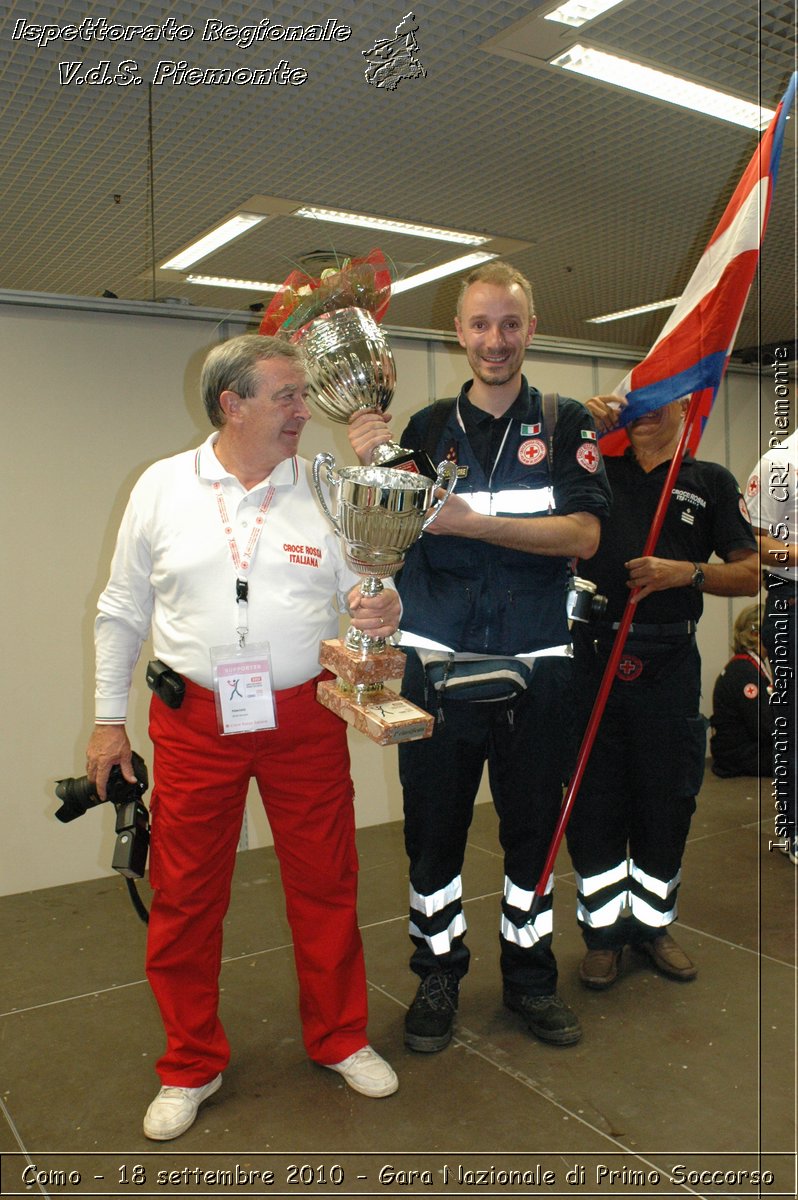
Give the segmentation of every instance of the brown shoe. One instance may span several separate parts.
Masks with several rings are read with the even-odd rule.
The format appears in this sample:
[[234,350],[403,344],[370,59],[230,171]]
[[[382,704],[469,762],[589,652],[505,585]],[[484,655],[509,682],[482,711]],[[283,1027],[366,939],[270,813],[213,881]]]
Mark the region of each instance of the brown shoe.
[[617,981],[622,949],[593,949],[588,951],[579,966],[579,977],[584,986],[592,989],[601,990],[609,987]]
[[649,941],[645,941],[637,944],[636,949],[648,956],[657,968],[664,974],[673,979],[680,981],[689,981],[696,977],[698,969],[672,937],[665,933]]

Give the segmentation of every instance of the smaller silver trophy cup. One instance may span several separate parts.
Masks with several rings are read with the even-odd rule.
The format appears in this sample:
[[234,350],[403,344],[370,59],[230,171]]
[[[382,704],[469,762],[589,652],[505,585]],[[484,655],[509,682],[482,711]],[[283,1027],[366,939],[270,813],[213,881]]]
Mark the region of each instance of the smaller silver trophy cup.
[[[313,390],[313,398],[318,407],[335,422],[346,424],[351,416],[360,411],[386,411],[392,401],[396,380],[395,362],[389,345],[379,325],[370,314],[361,308],[349,307],[323,314],[298,330],[291,340],[302,349]],[[412,452],[391,441],[374,448],[371,462],[432,477],[435,473],[434,465],[425,452]]]
[[[362,576],[361,592],[365,595],[376,595],[383,590],[382,579],[396,575],[407,552],[436,517],[453,490],[456,482],[456,465],[450,462],[441,462],[435,480],[408,471],[376,466],[360,466],[338,470],[331,454],[323,452],[316,456],[312,470],[315,489],[324,513],[344,543],[346,560],[353,571]],[[359,652],[362,657],[386,650],[386,639],[371,637],[350,626],[345,639],[347,649]],[[320,482],[322,469],[326,471],[328,485],[336,514],[330,511]],[[445,494],[436,500],[434,491],[445,486]]]

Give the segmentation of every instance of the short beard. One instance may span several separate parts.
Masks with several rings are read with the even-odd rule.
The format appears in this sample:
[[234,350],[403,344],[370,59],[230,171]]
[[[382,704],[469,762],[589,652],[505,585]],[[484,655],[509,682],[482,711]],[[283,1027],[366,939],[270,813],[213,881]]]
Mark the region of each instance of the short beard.
[[517,372],[517,368],[509,369],[508,367],[507,373],[502,375],[491,375],[483,374],[481,370],[474,369],[473,373],[481,382],[487,386],[502,386],[511,381]]

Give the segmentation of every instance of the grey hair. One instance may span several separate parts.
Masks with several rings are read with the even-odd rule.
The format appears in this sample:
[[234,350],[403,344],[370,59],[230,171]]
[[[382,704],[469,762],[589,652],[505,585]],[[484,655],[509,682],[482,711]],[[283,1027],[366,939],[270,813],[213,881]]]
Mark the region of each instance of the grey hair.
[[229,389],[242,397],[252,396],[256,383],[256,365],[261,360],[279,357],[291,359],[304,367],[304,360],[300,351],[296,346],[280,338],[256,334],[245,334],[233,338],[214,347],[206,357],[201,373],[200,384],[201,394],[206,411],[213,427],[221,428],[225,423],[225,414],[218,400],[222,392]]
[[530,318],[535,317],[535,309],[531,283],[522,273],[508,263],[501,261],[494,260],[482,264],[471,271],[462,282],[457,302],[457,316],[460,317],[464,295],[468,288],[475,283],[486,283],[507,288],[516,285],[522,290],[527,300]]

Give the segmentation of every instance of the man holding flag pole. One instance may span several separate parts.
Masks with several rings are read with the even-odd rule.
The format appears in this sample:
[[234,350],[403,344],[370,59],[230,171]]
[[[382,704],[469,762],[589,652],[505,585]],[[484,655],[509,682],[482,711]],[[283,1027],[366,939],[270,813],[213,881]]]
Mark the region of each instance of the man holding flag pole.
[[[705,593],[723,596],[754,595],[760,590],[756,544],[737,484],[726,468],[684,456],[654,554],[641,553],[667,470],[677,448],[687,405],[677,400],[640,417],[628,426],[631,448],[623,457],[604,459],[614,501],[597,554],[579,569],[609,599],[605,621],[573,627],[575,672],[586,722],[631,592],[635,610],[568,831],[568,845],[577,878],[577,915],[588,950],[578,972],[585,986],[604,989],[616,981],[623,947],[629,944],[648,956],[661,973],[680,980],[693,979],[697,969],[667,930],[675,918],[682,856],[704,769],[706,734],[700,711],[700,659],[694,636]],[[587,404],[599,428],[617,424],[617,415],[603,397]],[[709,562],[713,550],[723,561]]]
[[[631,442],[623,458],[606,460],[615,503],[598,554],[582,572],[610,596],[607,629],[576,635],[578,666],[592,682],[595,698],[558,823],[536,891],[532,915],[547,886],[572,811],[569,846],[577,875],[578,915],[588,949],[579,972],[585,986],[604,989],[616,982],[623,945],[633,943],[667,976],[685,981],[698,970],[666,930],[675,918],[681,859],[703,767],[703,738],[699,710],[700,665],[694,636],[703,590],[718,595],[753,595],[759,590],[758,561],[747,512],[734,479],[722,468],[683,457],[697,446],[728,361],[756,267],[776,180],[787,115],[795,95],[796,73],[683,294],[651,351],[610,397],[597,397],[588,405],[604,430],[619,427],[602,441],[602,450],[611,456]],[[710,550],[718,551],[722,563],[707,563]]]

